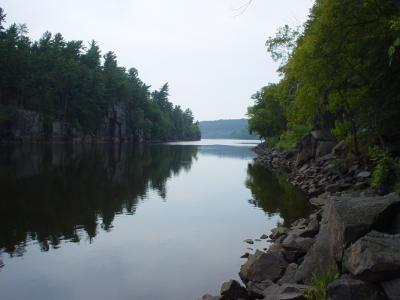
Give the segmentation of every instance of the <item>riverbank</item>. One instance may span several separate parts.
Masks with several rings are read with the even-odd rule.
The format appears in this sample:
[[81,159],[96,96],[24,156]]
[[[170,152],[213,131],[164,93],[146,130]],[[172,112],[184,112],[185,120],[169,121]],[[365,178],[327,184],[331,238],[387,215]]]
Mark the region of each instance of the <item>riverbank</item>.
[[345,165],[338,164],[345,151],[345,143],[327,144],[321,133],[314,132],[293,152],[282,152],[269,148],[262,144],[253,149],[257,154],[256,162],[270,169],[287,173],[289,181],[305,192],[315,209],[309,216],[294,222],[288,227],[280,226],[272,230],[269,236],[271,245],[265,252],[258,250],[253,254],[246,255],[247,260],[241,267],[239,274],[245,286],[232,279],[222,284],[220,296],[204,295],[202,300],[273,299],[351,299],[400,299],[400,199],[397,194],[374,190],[370,187],[371,169],[367,164],[354,160]]

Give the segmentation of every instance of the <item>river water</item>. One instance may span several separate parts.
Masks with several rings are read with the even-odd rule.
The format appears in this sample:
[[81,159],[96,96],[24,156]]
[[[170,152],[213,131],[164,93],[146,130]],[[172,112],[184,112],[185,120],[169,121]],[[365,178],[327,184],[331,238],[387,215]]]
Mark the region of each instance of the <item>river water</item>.
[[[0,147],[0,174],[0,299],[7,300],[35,299],[80,300],[94,299],[99,300],[196,300],[206,293],[217,294],[221,283],[228,279],[238,279],[239,266],[245,261],[239,257],[245,252],[252,252],[242,240],[249,238],[257,238],[271,230],[278,222],[288,223],[306,214],[309,208],[302,194],[287,182],[284,176],[272,173],[253,163],[254,153],[250,150],[258,141],[222,140],[203,140],[199,142],[140,146],[124,145],[71,146],[55,145],[51,146],[29,145]],[[250,246],[255,250],[269,247],[264,239]]]

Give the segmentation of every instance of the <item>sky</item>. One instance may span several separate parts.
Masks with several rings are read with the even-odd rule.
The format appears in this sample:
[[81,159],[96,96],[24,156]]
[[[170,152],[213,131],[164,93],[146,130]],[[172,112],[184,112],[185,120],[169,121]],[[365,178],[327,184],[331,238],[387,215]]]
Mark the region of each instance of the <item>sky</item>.
[[246,117],[247,107],[252,104],[251,95],[270,82],[277,82],[279,77],[276,71],[278,64],[272,61],[265,47],[265,41],[269,36],[273,36],[279,27],[285,25],[298,26],[304,24],[314,0],[253,0],[246,10],[240,9],[249,0],[58,0],[2,0],[0,4],[7,13],[7,26],[14,22],[27,24],[30,38],[37,39],[47,30],[53,33],[60,32],[66,40],[98,41],[103,54],[110,50],[116,53],[119,65],[138,69],[140,78],[154,89],[160,88],[165,82],[169,83],[171,101],[185,109],[190,108],[197,120],[208,120],[241,118]]

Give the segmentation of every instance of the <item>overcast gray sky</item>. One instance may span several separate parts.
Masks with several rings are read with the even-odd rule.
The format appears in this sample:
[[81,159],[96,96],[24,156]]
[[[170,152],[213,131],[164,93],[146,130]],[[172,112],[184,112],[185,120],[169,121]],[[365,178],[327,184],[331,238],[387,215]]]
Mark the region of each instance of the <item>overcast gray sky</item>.
[[278,27],[285,24],[300,25],[304,22],[312,5],[313,0],[256,0],[240,15],[237,9],[247,2],[247,0],[58,0],[3,0],[0,5],[4,8],[7,14],[7,23],[27,23],[30,37],[38,39],[44,31],[59,32],[68,40],[81,40],[88,42],[93,39],[97,41],[104,53],[110,50],[116,52],[120,66],[137,68],[143,81],[158,89],[164,82],[169,82],[170,86],[171,101],[185,108],[191,108],[197,120],[207,120],[245,117],[247,107],[252,103],[250,96],[267,83],[277,81],[276,65],[269,56],[264,45],[267,37],[273,35]]

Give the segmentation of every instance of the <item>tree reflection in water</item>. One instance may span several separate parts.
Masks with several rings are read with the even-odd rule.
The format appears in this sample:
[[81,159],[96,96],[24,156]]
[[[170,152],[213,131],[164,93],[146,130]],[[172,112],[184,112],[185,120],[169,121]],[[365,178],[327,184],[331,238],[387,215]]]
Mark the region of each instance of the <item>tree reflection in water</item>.
[[[191,167],[193,159],[197,159],[197,146],[142,146],[124,145],[78,146],[54,145],[50,146],[28,145],[15,146],[2,146],[0,162],[0,187],[2,194],[0,202],[0,253],[5,252],[13,256],[23,256],[27,243],[33,240],[37,241],[42,251],[60,247],[62,241],[78,242],[85,236],[91,241],[96,235],[100,227],[108,232],[111,228],[116,214],[134,214],[140,200],[145,199],[149,189],[157,191],[159,195],[165,199],[166,195],[166,182],[170,177],[179,173],[182,169],[188,171]],[[3,264],[0,259],[0,269]]]
[[311,208],[307,201],[305,201],[305,195],[298,190],[298,189],[288,182],[285,176],[280,174],[274,173],[267,169],[257,164],[249,164],[247,170],[248,177],[247,175],[246,185],[252,193],[253,199],[249,200],[250,203],[264,210],[269,216],[279,213],[281,217],[284,221],[284,225],[288,226],[291,223],[297,219],[307,215]]

